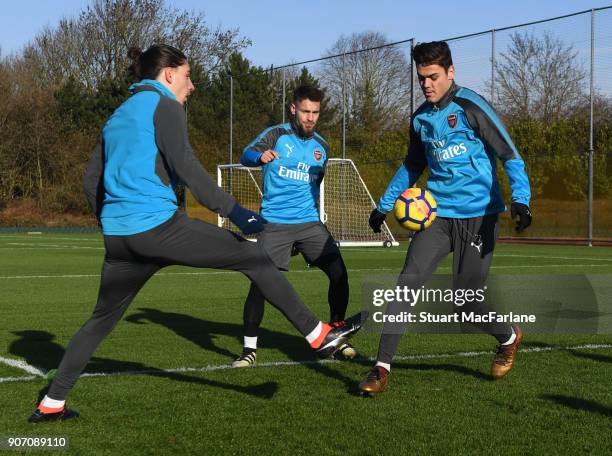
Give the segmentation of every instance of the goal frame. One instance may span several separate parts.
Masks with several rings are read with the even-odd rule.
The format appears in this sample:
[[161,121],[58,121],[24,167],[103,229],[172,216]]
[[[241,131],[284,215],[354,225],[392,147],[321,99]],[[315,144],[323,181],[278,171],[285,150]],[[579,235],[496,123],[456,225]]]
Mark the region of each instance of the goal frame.
[[[339,247],[390,247],[399,245],[385,221],[381,227],[380,240],[354,240],[338,239],[334,236]],[[217,183],[222,189],[224,184],[223,177],[223,170],[232,169],[247,170],[248,174],[259,194],[259,201],[264,196],[258,182],[253,176],[252,172],[262,172],[262,167],[249,167],[239,164],[225,164],[217,165]],[[376,205],[367,186],[363,180],[357,168],[352,160],[339,158],[329,158],[327,166],[337,163],[347,164],[352,167],[354,172],[358,178],[358,182],[365,191],[370,204],[370,210],[375,208]],[[319,200],[319,216],[322,223],[327,224],[328,216],[325,203],[325,187],[327,176],[321,181]],[[223,227],[225,218],[219,215],[217,217],[217,223],[219,227]],[[364,229],[370,230],[366,220],[364,220]],[[231,187],[228,192],[231,194]]]

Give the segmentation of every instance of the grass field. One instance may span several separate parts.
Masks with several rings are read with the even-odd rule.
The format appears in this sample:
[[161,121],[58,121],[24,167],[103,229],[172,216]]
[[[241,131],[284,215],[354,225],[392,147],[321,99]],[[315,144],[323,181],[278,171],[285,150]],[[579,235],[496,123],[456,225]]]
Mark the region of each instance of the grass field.
[[[260,340],[259,366],[235,371],[227,366],[241,349],[242,305],[249,285],[246,279],[234,273],[173,267],[158,273],[143,289],[111,336],[101,346],[69,397],[69,405],[82,412],[82,419],[34,426],[25,423],[46,383],[39,373],[56,367],[71,336],[89,316],[96,299],[103,248],[100,235],[0,235],[0,436],[69,436],[71,454],[141,455],[282,454],[392,455],[407,454],[612,454],[612,335],[526,335],[516,367],[506,379],[494,382],[487,377],[495,341],[485,335],[405,335],[385,394],[371,399],[356,395],[356,385],[367,371],[376,352],[378,335],[361,332],[353,341],[365,358],[350,362],[317,362],[297,333],[274,308],[268,307]],[[516,274],[516,284],[529,280],[529,274],[612,274],[612,249],[568,246],[498,245],[491,273]],[[351,311],[361,307],[360,284],[363,278],[379,272],[395,273],[402,267],[406,246],[393,249],[344,249],[352,287]],[[322,272],[307,269],[300,257],[294,259],[288,277],[305,301],[322,318],[327,318],[327,284]],[[440,272],[450,272],[448,260]]]

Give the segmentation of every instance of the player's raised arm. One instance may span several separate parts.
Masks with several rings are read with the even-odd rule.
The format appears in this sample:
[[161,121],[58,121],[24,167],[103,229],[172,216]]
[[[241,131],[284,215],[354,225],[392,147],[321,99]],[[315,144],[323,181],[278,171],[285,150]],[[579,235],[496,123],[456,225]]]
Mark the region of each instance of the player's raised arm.
[[278,127],[270,127],[264,131],[244,149],[241,159],[241,164],[250,167],[254,167],[269,163],[275,159],[279,158],[278,153],[274,150],[277,141],[280,136],[284,134],[284,130]]

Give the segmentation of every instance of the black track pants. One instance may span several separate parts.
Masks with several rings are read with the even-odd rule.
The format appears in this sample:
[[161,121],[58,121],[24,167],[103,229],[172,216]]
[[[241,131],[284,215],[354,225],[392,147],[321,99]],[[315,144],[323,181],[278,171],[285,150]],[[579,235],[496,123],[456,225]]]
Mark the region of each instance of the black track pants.
[[[415,289],[420,288],[435,271],[438,265],[449,253],[453,252],[453,289],[482,289],[485,285],[498,232],[498,214],[491,214],[486,216],[467,219],[437,218],[429,228],[415,234],[409,246],[404,267],[398,281],[399,285]],[[383,331],[380,342],[377,360],[389,364],[395,354],[402,334],[397,332],[397,323],[393,323],[394,331]],[[481,330],[496,337],[500,342],[507,341],[513,332],[509,324],[492,322],[477,324]],[[465,305],[461,311],[479,314],[487,314],[491,309],[483,302]],[[386,314],[399,314],[404,310],[405,303],[394,301],[389,304]],[[483,242],[478,248],[478,235]]]
[[151,276],[164,266],[175,265],[232,270],[242,272],[260,289],[265,299],[280,310],[303,335],[308,335],[320,322],[304,304],[286,279],[278,270],[258,244],[250,242],[228,231],[198,220],[191,219],[182,213],[177,213],[170,220],[155,228],[142,233],[126,236],[104,236],[106,255],[104,260],[98,299],[92,316],[70,341],[48,393],[51,398],[61,401],[65,398],[102,340],[109,334],[120,319],[138,292]]

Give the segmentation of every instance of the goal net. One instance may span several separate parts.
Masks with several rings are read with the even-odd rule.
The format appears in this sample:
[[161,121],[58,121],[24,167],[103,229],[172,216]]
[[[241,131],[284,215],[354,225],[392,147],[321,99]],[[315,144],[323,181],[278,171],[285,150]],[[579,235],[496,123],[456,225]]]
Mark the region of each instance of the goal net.
[[[385,222],[380,233],[373,233],[368,224],[368,218],[375,205],[374,201],[352,160],[331,158],[327,162],[325,177],[321,185],[319,207],[321,220],[327,227],[337,242],[342,246],[399,246]],[[219,165],[217,169],[218,185],[234,196],[239,204],[255,212],[259,211],[262,195],[262,177],[261,168],[251,168],[239,164]],[[239,233],[238,228],[227,219],[219,216],[217,225]]]

